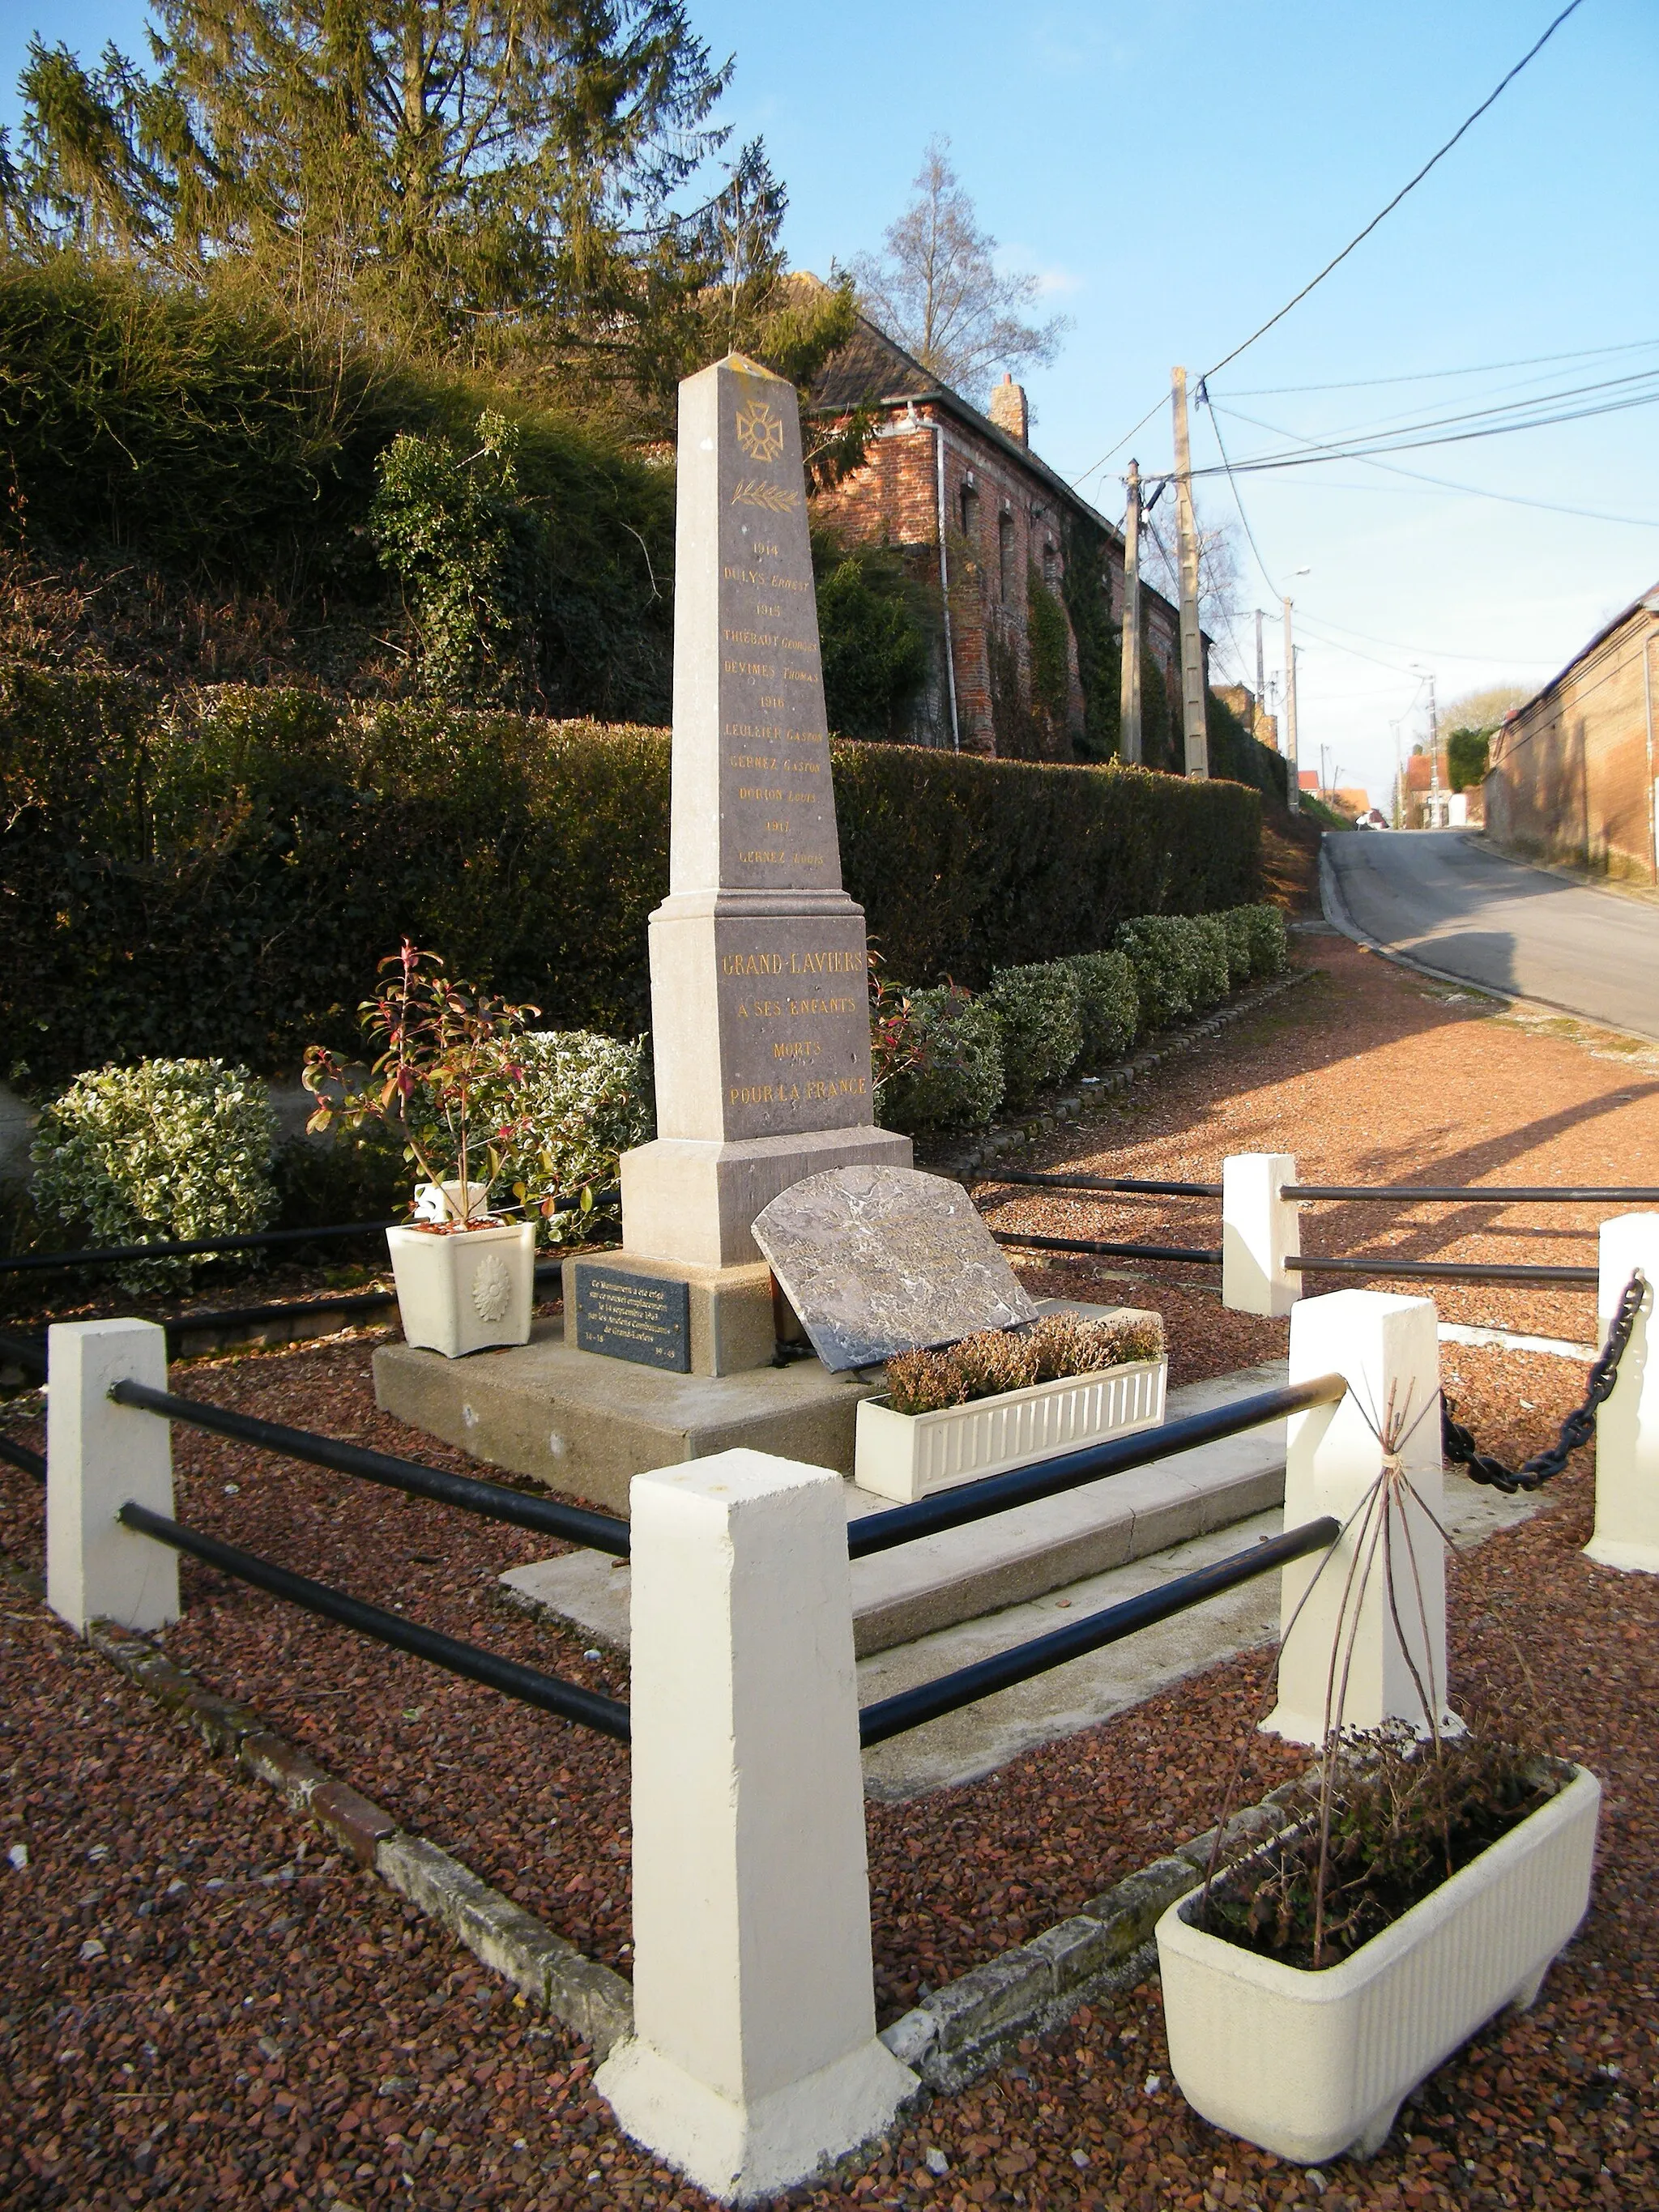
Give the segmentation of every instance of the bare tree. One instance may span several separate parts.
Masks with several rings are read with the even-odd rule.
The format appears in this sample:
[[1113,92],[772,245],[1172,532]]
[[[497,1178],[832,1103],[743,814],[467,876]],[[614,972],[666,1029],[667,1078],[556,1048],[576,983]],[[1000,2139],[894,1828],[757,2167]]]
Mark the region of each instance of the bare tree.
[[936,137],[927,145],[909,206],[885,233],[882,256],[858,255],[851,268],[864,312],[941,380],[970,398],[984,400],[994,370],[1018,371],[1052,362],[1070,320],[1063,316],[1036,324],[1026,315],[1040,289],[1034,275],[999,271],[994,260],[997,240],[979,227],[975,209],[950,161],[948,137]]

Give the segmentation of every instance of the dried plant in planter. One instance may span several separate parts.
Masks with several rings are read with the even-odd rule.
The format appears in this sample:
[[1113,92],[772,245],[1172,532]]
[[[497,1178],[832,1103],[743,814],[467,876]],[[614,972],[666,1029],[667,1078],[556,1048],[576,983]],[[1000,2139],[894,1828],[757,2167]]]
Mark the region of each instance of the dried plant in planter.
[[[1206,1932],[1312,1971],[1333,1966],[1380,1932],[1556,1794],[1570,1771],[1548,1756],[1534,1728],[1513,1722],[1449,1729],[1442,1724],[1444,1686],[1427,1680],[1413,1656],[1407,1626],[1425,1619],[1423,1572],[1407,1508],[1413,1504],[1431,1522],[1436,1546],[1450,1540],[1401,1464],[1406,1440],[1439,1406],[1437,1392],[1419,1411],[1389,1401],[1379,1419],[1360,1409],[1382,1448],[1382,1468],[1341,1532],[1354,1540],[1328,1666],[1321,1768],[1291,1803],[1291,1824],[1273,1841],[1226,1872],[1212,1855],[1198,1922]],[[1380,1579],[1419,1708],[1420,1728],[1401,1719],[1364,1731],[1343,1721],[1364,1597],[1373,1577]],[[1284,1632],[1288,1644],[1314,1587],[1311,1583]],[[1409,1601],[1401,1607],[1395,1567],[1403,1562]],[[1338,1547],[1334,1542],[1320,1563],[1323,1575]]]
[[921,1350],[901,1354],[887,1363],[887,1399],[894,1412],[913,1415],[933,1412],[1043,1382],[1165,1356],[1162,1318],[1145,1313],[1097,1320],[1063,1312],[1048,1315],[1020,1328],[981,1332],[938,1351]]
[[1460,1735],[1425,1743],[1402,1723],[1350,1735],[1342,1741],[1328,1803],[1322,1778],[1281,1802],[1292,1825],[1253,1853],[1243,1869],[1211,1881],[1197,1925],[1247,1949],[1307,1971],[1333,1967],[1381,1932],[1557,1793],[1565,1774],[1529,1735],[1485,1723]]

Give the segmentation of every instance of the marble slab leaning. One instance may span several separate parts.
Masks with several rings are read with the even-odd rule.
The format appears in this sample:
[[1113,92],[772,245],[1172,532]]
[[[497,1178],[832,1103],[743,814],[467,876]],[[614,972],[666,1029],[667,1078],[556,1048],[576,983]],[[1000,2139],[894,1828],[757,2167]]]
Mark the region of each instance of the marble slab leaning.
[[977,1331],[1030,1322],[1038,1313],[962,1186],[949,1180],[908,1169],[853,1165],[809,1176],[775,1197],[754,1220],[753,1235],[824,1365],[834,1373],[874,1364],[903,1351],[945,1344]]

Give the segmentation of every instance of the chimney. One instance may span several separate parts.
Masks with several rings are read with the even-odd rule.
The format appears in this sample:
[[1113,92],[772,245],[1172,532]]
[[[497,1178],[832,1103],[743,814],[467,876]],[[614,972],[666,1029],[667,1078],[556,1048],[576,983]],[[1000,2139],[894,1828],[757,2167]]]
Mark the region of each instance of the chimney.
[[1005,373],[1002,381],[994,391],[988,411],[991,421],[1006,434],[1023,446],[1029,446],[1029,413],[1026,395],[1023,386],[1014,382],[1010,373]]

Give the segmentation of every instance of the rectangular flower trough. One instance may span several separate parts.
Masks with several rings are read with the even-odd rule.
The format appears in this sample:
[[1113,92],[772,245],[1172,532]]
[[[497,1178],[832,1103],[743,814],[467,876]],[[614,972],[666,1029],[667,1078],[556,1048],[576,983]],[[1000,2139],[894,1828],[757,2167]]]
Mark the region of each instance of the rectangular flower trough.
[[1577,1767],[1561,1790],[1343,1961],[1316,1972],[1252,1952],[1190,1923],[1201,1908],[1201,1891],[1170,1907],[1156,1929],[1171,2070],[1187,2101],[1210,2123],[1298,2165],[1316,2165],[1343,2154],[1368,2158],[1386,2141],[1402,2100],[1507,2003],[1530,2006],[1550,1963],[1576,1930],[1589,1905],[1601,1793],[1595,1777]]
[[857,1407],[854,1482],[862,1488],[900,1503],[1160,1423],[1164,1417],[1168,1361],[1139,1361],[1037,1384],[921,1414],[899,1414],[880,1397],[862,1401]]

